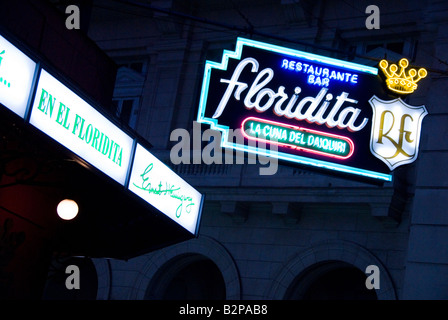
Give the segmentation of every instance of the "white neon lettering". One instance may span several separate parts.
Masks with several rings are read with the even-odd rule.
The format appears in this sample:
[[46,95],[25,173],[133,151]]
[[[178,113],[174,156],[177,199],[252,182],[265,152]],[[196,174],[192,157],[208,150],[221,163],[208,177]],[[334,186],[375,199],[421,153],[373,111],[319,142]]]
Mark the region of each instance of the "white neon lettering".
[[288,68],[291,70],[294,70],[295,68],[295,63],[297,62],[293,61],[290,61],[289,64]]
[[306,74],[309,64],[302,63],[304,64],[302,64],[304,67],[304,71]]
[[281,68],[284,69],[297,72],[303,71],[304,73],[308,75],[308,83],[316,85],[328,87],[330,83],[330,80],[334,80],[347,83],[356,84],[358,83],[358,74],[354,74],[347,72],[343,72],[339,71],[331,70],[327,68],[317,66],[312,64],[308,64],[293,60],[283,59],[281,64]]
[[[272,69],[266,68],[259,73],[251,86],[247,95],[244,101],[246,108],[250,109],[255,107],[257,111],[262,112],[266,111],[271,106],[275,99],[276,95],[273,90],[266,88],[262,89],[266,84],[270,82],[273,77],[274,73]],[[265,95],[269,95],[269,99],[263,107],[260,106],[260,102]],[[255,102],[250,101],[255,94],[257,94]],[[268,76],[263,79],[259,84],[260,80],[266,75]]]
[[[246,83],[238,81],[242,71],[246,65],[252,64],[251,72],[258,72],[259,64],[257,60],[253,58],[246,58],[239,63],[235,70],[230,80],[221,79],[221,83],[227,83],[228,85],[224,94],[212,118],[218,118],[224,110],[234,90],[234,96],[236,100],[240,100],[241,93],[249,88],[243,103],[248,110],[254,108],[258,112],[265,112],[274,104],[273,113],[278,116],[283,116],[290,119],[294,118],[299,121],[304,120],[310,123],[324,124],[330,128],[336,127],[340,129],[346,129],[353,132],[358,131],[364,128],[368,122],[368,118],[364,118],[360,124],[356,124],[358,117],[361,113],[360,109],[350,106],[343,108],[338,116],[338,113],[345,103],[357,104],[358,100],[348,98],[348,92],[342,92],[336,99],[327,116],[324,119],[324,115],[332,103],[333,95],[329,93],[327,88],[322,88],[316,96],[303,97],[299,102],[300,87],[296,87],[293,94],[290,97],[285,93],[285,86],[279,86],[277,92],[271,89],[266,87],[274,76],[274,71],[269,68],[264,69],[258,73],[252,84],[250,86]],[[339,77],[351,82],[352,76],[350,73],[337,73],[333,70],[329,76]],[[326,68],[318,72],[329,73]],[[310,65],[302,64],[310,70]],[[289,100],[284,108],[283,107],[288,98]],[[264,104],[260,105],[263,100]],[[325,96],[326,98],[322,104]]]
[[227,83],[229,84],[224,95],[223,96],[212,118],[218,118],[222,113],[226,105],[235,86],[238,86],[238,89],[234,92],[235,99],[239,100],[241,92],[245,90],[248,86],[247,84],[237,81],[242,71],[247,64],[251,63],[252,67],[251,72],[257,72],[259,67],[258,61],[253,58],[247,58],[242,60],[235,69],[231,79],[227,80],[221,79],[221,82]]

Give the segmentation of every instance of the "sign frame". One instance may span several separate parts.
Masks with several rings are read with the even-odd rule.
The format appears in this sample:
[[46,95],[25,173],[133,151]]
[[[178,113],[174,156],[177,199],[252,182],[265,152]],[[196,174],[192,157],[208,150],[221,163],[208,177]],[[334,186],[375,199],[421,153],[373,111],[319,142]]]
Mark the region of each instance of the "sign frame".
[[[250,145],[236,143],[229,140],[229,129],[235,129],[219,122],[219,117],[212,116],[206,115],[206,111],[213,70],[220,71],[226,71],[231,60],[242,60],[243,48],[248,47],[291,57],[291,59],[304,59],[354,71],[361,73],[365,73],[374,76],[378,76],[378,68],[354,63],[288,48],[283,47],[254,40],[238,37],[234,51],[228,50],[224,50],[221,62],[211,61],[207,60],[205,64],[197,117],[197,122],[209,125],[211,129],[216,130],[221,132],[221,147],[266,156],[274,157],[295,164],[302,165],[318,169],[324,169],[344,174],[348,174],[353,177],[357,176],[359,177],[382,182],[391,182],[393,177],[392,173],[388,173],[365,169],[325,160],[307,157],[308,156],[264,149],[260,149]],[[247,91],[238,87],[235,91],[241,90],[235,96]],[[233,80],[227,80],[221,79],[221,82],[225,82],[229,83]]]
[[[21,50],[9,40],[1,35],[0,36],[0,43],[4,43],[4,46],[0,45],[0,103],[15,114],[23,119],[26,119],[31,101],[33,97],[33,90],[40,66],[40,63]],[[1,97],[5,89],[4,87],[8,88],[5,90],[16,90],[16,92],[7,92],[5,97]],[[13,66],[10,65],[11,58],[14,59],[11,55],[21,56],[13,61]],[[6,78],[4,71],[6,64],[7,73]],[[24,83],[17,83],[26,81]],[[21,60],[20,62],[15,60]]]
[[[130,174],[127,189],[154,207],[166,216],[180,225],[194,235],[198,232],[203,203],[204,199],[204,195],[199,192],[180,177],[169,167],[141,145],[137,142],[136,146]],[[167,202],[171,200],[177,202]]]
[[[126,182],[131,161],[134,139],[111,121],[84,99],[45,69],[42,68],[38,78],[33,101],[30,107],[29,123],[49,136],[90,164],[117,182],[124,186]],[[114,167],[121,167],[115,172]],[[59,91],[55,96],[54,91]],[[118,135],[119,140],[115,139]]]

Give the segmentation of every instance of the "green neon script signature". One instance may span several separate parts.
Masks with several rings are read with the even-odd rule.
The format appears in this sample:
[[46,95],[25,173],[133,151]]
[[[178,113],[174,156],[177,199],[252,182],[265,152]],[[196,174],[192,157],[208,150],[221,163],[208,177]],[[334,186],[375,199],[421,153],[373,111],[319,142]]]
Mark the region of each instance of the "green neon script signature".
[[176,210],[176,217],[179,219],[184,209],[186,213],[191,213],[191,208],[195,205],[192,198],[181,193],[181,188],[167,182],[158,181],[160,182],[158,184],[150,181],[149,173],[150,173],[154,166],[153,163],[150,163],[143,172],[140,176],[142,180],[141,186],[134,183],[134,186],[142,190],[146,191],[150,194],[161,196],[168,196],[173,199],[180,201],[180,202]]
[[[0,78],[0,84],[3,84],[7,86],[8,88],[11,87],[11,83],[9,82],[5,79],[4,80],[2,75]],[[0,66],[3,59],[3,56],[2,56],[5,52],[5,50],[2,50],[0,53]]]

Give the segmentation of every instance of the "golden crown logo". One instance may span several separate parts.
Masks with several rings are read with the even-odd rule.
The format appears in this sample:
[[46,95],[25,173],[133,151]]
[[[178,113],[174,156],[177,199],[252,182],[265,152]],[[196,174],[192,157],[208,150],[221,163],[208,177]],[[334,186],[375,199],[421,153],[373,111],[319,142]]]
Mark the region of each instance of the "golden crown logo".
[[412,68],[406,73],[406,68],[408,67],[409,63],[406,58],[402,58],[399,62],[400,69],[396,64],[391,64],[388,69],[388,63],[385,59],[380,61],[379,65],[386,77],[386,83],[389,89],[396,92],[403,94],[407,94],[411,93],[415,91],[417,87],[417,82],[426,77],[427,73],[426,69],[422,68],[418,70]]

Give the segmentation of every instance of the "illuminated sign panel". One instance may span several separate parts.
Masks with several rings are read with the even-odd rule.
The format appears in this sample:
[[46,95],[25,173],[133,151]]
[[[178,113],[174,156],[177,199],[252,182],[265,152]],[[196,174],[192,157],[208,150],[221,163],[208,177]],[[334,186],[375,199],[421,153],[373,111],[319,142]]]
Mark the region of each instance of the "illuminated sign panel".
[[130,190],[189,231],[193,234],[196,234],[198,220],[202,205],[202,195],[177,175],[168,167],[139,144],[137,144],[136,150],[129,183],[129,190]]
[[132,153],[133,139],[126,134],[81,98],[42,68],[39,79],[31,113],[30,123],[115,180],[121,184],[125,184]]
[[[0,36],[0,103],[52,138],[90,164],[125,187],[125,192],[132,192],[193,234],[197,233],[202,206],[203,196],[196,190],[140,145],[135,137],[131,137],[108,119],[87,102],[6,40]],[[39,73],[37,81],[33,78]]]
[[36,67],[36,63],[24,54],[4,38],[0,36],[0,103],[24,119],[27,108],[33,82]]
[[193,234],[196,232],[202,205],[202,195],[134,140],[81,98],[42,68],[40,75],[31,112],[30,123],[118,182]]
[[[209,124],[211,128],[222,132],[221,147],[263,154],[260,150],[247,147],[249,140],[261,141],[278,144],[278,151],[274,156],[285,161],[362,176],[383,181],[391,181],[391,167],[376,154],[371,153],[382,140],[371,131],[380,129],[373,125],[374,111],[370,99],[374,96],[383,101],[388,101],[395,97],[387,90],[376,68],[326,57],[246,39],[238,38],[235,51],[225,51],[221,62],[206,61],[198,115],[198,122]],[[230,140],[228,131],[241,129],[245,145],[241,144],[242,139]],[[393,143],[400,148],[401,141]],[[382,139],[392,138],[392,134]],[[411,124],[406,124],[407,131]],[[378,139],[372,144],[371,139]],[[414,134],[419,136],[418,130]]]

